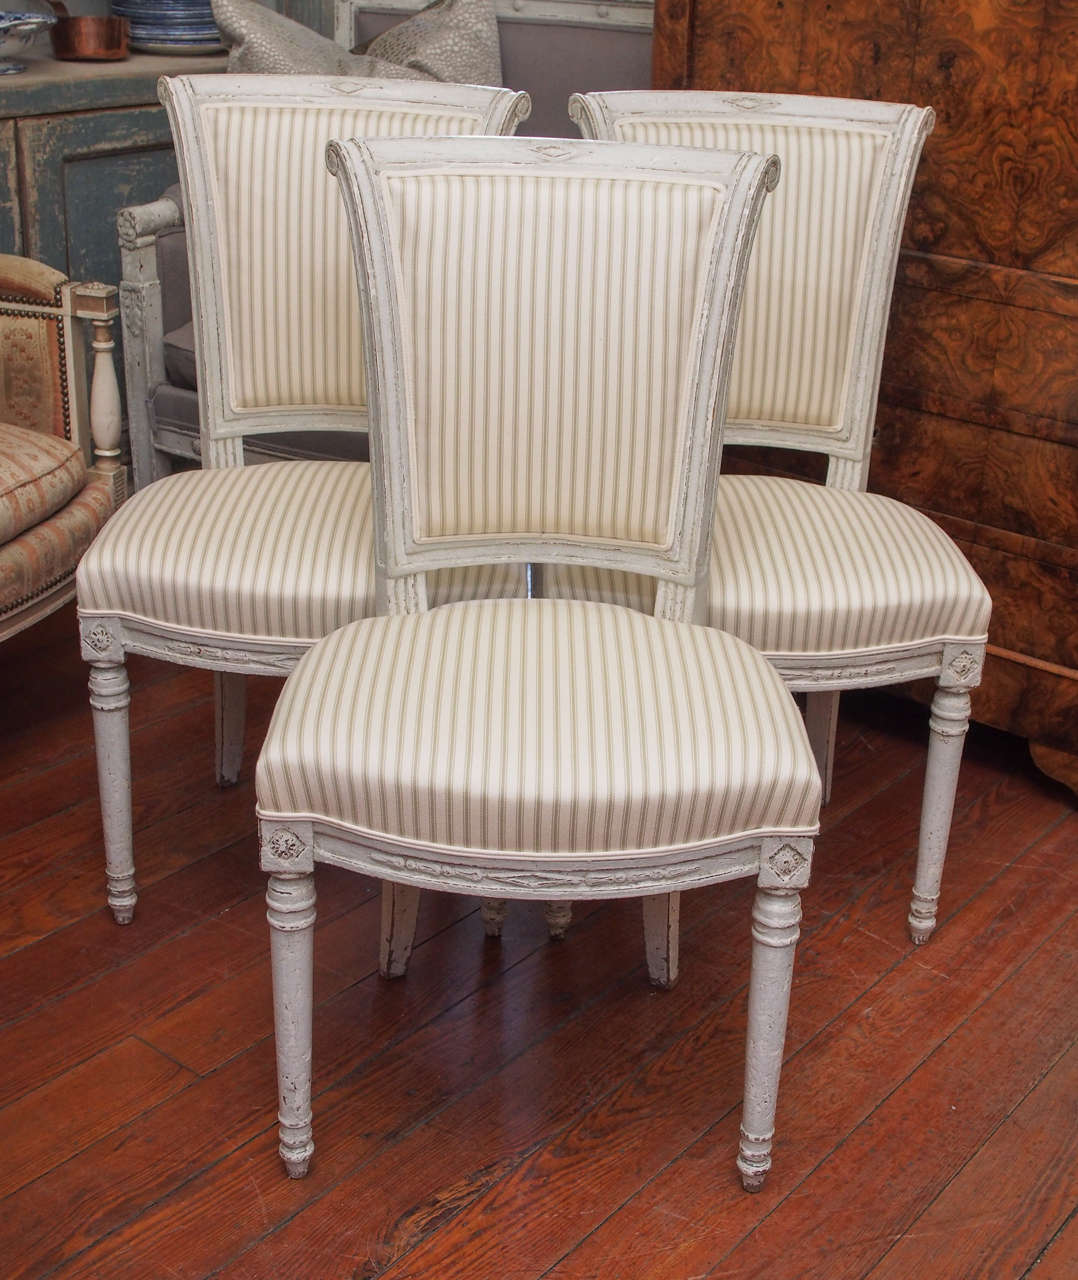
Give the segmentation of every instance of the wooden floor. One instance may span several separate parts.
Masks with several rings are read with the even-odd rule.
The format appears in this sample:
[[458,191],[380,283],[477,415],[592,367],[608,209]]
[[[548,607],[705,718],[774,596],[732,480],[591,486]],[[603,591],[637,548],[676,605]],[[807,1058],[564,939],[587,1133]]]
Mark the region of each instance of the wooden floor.
[[501,944],[485,942],[473,901],[427,895],[409,977],[389,985],[376,976],[376,884],[330,870],[321,876],[317,957],[315,1163],[306,1181],[288,1182],[278,1165],[267,937],[254,834],[251,768],[278,685],[253,680],[248,760],[239,787],[219,792],[212,783],[210,679],[203,673],[133,660],[136,845],[142,892],[134,924],[119,929],[102,908],[100,833],[85,681],[69,611],[0,650],[3,770],[0,774],[0,890],[3,894],[0,1061],[0,1274],[6,1277],[373,1277],[488,1280],[695,1277],[1068,1278],[1078,1277],[1078,916],[1078,816],[1069,795],[1030,768],[1022,742],[979,728],[971,735],[962,776],[938,936],[915,951],[904,934],[922,759],[923,709],[880,694],[846,699],[837,776],[805,905],[772,1175],[760,1196],[742,1194],[734,1170],[741,1078],[750,886],[703,889],[685,898],[682,982],[669,994],[649,989],[643,975],[638,904],[618,902],[580,911],[565,943],[547,944],[539,910],[517,903]]

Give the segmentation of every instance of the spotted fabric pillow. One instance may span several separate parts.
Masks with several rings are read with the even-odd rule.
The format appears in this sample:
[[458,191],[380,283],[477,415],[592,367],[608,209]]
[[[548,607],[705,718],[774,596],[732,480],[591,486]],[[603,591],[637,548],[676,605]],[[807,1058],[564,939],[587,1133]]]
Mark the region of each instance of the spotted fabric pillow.
[[78,446],[67,440],[6,423],[0,423],[0,545],[7,543],[19,534],[43,521],[67,504],[86,484],[85,460]]
[[229,52],[228,71],[245,73],[331,75],[427,80],[500,86],[502,82],[499,41],[493,0],[440,0],[374,39],[366,53],[351,53],[328,39],[253,0],[211,0],[214,18]]

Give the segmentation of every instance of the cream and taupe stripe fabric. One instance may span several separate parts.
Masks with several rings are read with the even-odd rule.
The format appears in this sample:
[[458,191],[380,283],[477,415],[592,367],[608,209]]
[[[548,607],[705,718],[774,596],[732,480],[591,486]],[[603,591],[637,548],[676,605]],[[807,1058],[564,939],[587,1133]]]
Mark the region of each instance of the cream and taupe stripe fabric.
[[483,128],[480,115],[459,110],[388,107],[240,104],[226,101],[205,103],[201,108],[213,176],[226,350],[222,364],[228,369],[233,410],[309,405],[365,407],[366,392],[358,296],[346,222],[336,186],[325,167],[324,152],[330,139],[346,137],[475,134]]
[[[369,466],[365,463],[297,461],[176,474],[145,488],[132,497],[102,531],[80,563],[77,577],[80,614],[130,617],[239,640],[245,637],[310,641],[374,611],[374,573]],[[519,566],[494,566],[478,569],[457,569],[428,576],[432,603],[476,597],[524,594],[523,572]]]
[[858,299],[870,246],[868,235],[879,194],[887,138],[882,132],[766,122],[749,118],[650,119],[636,116],[615,122],[615,136],[621,140],[775,154],[782,160],[782,181],[765,205],[749,269],[732,373],[728,419],[805,425],[825,434],[840,427],[850,371]]
[[415,537],[551,534],[667,547],[672,537],[673,504],[685,445],[685,418],[696,346],[694,321],[724,190],[708,185],[598,176],[567,182],[561,174],[411,174],[403,179],[384,179],[398,222],[393,231],[400,257],[406,377],[414,412],[413,462]]
[[796,708],[773,669],[745,644],[707,628],[664,622],[628,610],[569,602],[534,600],[462,604],[426,613],[373,619],[338,631],[308,652],[288,681],[277,706],[258,765],[256,788],[262,818],[314,817],[358,831],[443,847],[559,854],[677,847],[752,832],[812,834],[817,828],[820,782]]
[[[880,495],[831,489],[785,478],[758,476],[721,476],[711,552],[709,624],[732,633],[769,655],[815,653],[856,653],[939,638],[984,641],[992,603],[982,583],[951,539],[931,520],[913,508]],[[597,570],[548,565],[542,574],[545,595],[609,601],[647,610],[654,606],[654,585],[643,578]]]

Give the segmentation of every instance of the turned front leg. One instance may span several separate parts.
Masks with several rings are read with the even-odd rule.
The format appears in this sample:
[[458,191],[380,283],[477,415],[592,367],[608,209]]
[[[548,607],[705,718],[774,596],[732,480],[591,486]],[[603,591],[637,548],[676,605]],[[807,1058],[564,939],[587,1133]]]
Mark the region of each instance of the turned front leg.
[[269,876],[267,892],[267,915],[271,928],[271,956],[279,1104],[280,1140],[279,1151],[289,1177],[298,1178],[306,1176],[314,1148],[311,1103],[312,1077],[313,945],[316,902],[313,873],[274,873]]
[[759,887],[755,897],[752,920],[752,958],[749,990],[744,1101],[737,1165],[745,1191],[759,1191],[770,1167],[776,1108],[790,998],[795,948],[801,919],[800,895],[797,890]]
[[91,666],[89,681],[105,851],[108,902],[117,924],[131,923],[137,898],[133,856],[129,722],[130,688],[125,665],[121,662]]
[[968,689],[939,687],[933,698],[929,723],[930,735],[927,755],[916,873],[908,921],[911,939],[917,945],[927,941],[936,927],[938,903],[965,738],[968,730],[971,703]]

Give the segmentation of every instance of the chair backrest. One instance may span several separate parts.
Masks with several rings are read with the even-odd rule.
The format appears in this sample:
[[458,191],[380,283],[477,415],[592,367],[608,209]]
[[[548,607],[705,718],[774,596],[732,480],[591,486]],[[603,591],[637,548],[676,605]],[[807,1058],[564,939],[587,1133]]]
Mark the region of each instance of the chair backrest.
[[38,261],[13,255],[0,254],[0,421],[75,441],[81,446],[89,465],[91,458],[88,406],[86,397],[85,336],[74,323],[74,286],[62,273]]
[[865,489],[889,309],[903,223],[922,145],[934,122],[933,111],[907,105],[789,95],[655,91],[574,95],[569,111],[586,137],[774,153],[782,163],[783,180],[764,212],[749,275],[732,376],[726,441],[791,447],[829,454],[828,482],[846,488]]
[[329,139],[358,136],[409,136],[511,132],[529,111],[528,96],[508,90],[401,80],[389,81],[334,77],[223,75],[162,79],[159,92],[172,125],[186,210],[204,465],[242,465],[242,436],[281,430],[366,429],[366,393],[357,297],[347,231],[335,186],[325,169],[324,152]]
[[778,178],[778,162],[763,157],[644,146],[514,139],[334,142],[327,158],[340,181],[353,235],[368,342],[376,558],[384,606],[397,611],[424,607],[423,574],[438,567],[503,561],[585,563],[640,572],[659,579],[657,613],[691,617],[705,573],[733,334],[749,247],[765,192]]

